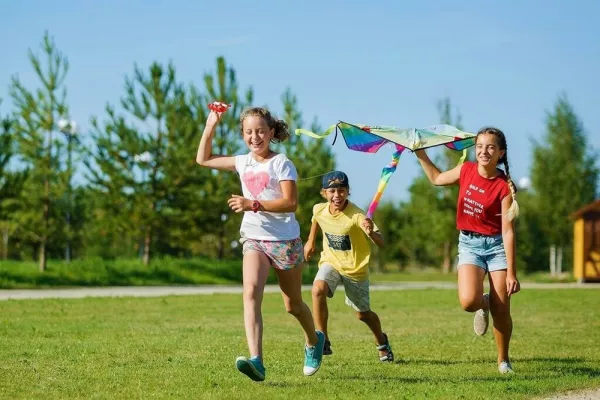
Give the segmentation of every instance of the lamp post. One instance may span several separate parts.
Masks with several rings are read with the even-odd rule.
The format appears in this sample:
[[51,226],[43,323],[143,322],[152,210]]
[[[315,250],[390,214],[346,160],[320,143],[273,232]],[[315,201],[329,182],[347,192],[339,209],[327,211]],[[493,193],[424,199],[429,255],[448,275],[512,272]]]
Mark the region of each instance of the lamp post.
[[[145,151],[145,152],[134,155],[134,161],[139,164],[140,170],[141,168],[142,178],[141,182],[145,187],[146,179],[146,170],[153,160],[153,155],[149,151]],[[139,251],[139,255],[142,260],[149,260],[149,253],[150,233],[148,229],[145,225],[142,225],[142,229],[143,235],[140,240]]]
[[525,191],[530,189],[531,187],[531,181],[529,177],[525,176],[521,178],[520,178],[517,184],[518,188]]
[[57,123],[59,130],[67,137],[67,151],[68,155],[67,162],[67,211],[66,215],[67,227],[67,233],[65,255],[65,260],[69,263],[71,260],[71,236],[72,232],[71,225],[72,203],[72,185],[71,181],[72,177],[72,152],[73,142],[76,138],[77,132],[77,124],[74,120],[60,119]]

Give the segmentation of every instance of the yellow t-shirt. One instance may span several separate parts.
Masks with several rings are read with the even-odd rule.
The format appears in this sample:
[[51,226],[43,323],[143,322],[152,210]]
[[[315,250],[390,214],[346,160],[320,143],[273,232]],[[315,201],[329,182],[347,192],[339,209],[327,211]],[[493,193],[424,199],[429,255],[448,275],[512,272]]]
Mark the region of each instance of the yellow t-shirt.
[[[364,213],[359,207],[348,201],[346,208],[336,215],[332,215],[329,210],[329,203],[316,204],[313,208],[313,216],[312,221],[318,222],[323,234],[323,249],[319,263],[319,267],[326,263],[331,265],[340,273],[355,280],[360,281],[368,279],[368,267],[371,251],[370,240],[361,227],[362,222],[367,218]],[[374,225],[374,231],[378,231],[378,227]]]

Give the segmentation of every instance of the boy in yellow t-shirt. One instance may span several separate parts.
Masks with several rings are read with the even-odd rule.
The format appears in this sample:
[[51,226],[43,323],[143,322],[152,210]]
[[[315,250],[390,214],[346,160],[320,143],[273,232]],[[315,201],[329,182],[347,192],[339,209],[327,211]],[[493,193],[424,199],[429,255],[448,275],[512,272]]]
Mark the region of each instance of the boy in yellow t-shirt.
[[319,263],[319,270],[315,278],[312,291],[313,307],[316,328],[325,333],[326,339],[323,355],[332,355],[331,345],[327,331],[328,310],[326,297],[333,297],[338,284],[343,283],[346,297],[346,304],[355,310],[358,319],[366,323],[374,335],[381,362],[393,362],[394,356],[387,335],[383,333],[378,315],[370,309],[368,267],[371,252],[369,238],[378,246],[382,247],[384,243],[383,237],[372,220],[366,217],[363,211],[347,199],[349,192],[349,183],[347,175],[340,171],[334,171],[324,175],[321,194],[328,202],[314,205],[311,231],[304,248],[305,259],[309,260],[314,252],[318,227],[323,231],[323,249]]

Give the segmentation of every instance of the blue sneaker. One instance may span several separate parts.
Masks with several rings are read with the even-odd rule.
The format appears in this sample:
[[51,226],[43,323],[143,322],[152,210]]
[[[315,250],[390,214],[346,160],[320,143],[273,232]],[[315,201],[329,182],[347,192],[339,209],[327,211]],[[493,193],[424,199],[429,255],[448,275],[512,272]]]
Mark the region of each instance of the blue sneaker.
[[322,362],[323,353],[325,341],[325,337],[324,333],[320,331],[316,331],[317,336],[318,340],[317,344],[311,347],[305,345],[305,358],[303,372],[305,376],[310,376],[316,373],[320,367]]
[[264,381],[265,379],[266,370],[260,358],[258,357],[253,357],[249,359],[245,357],[241,356],[236,359],[236,368],[241,372],[247,376],[254,381]]

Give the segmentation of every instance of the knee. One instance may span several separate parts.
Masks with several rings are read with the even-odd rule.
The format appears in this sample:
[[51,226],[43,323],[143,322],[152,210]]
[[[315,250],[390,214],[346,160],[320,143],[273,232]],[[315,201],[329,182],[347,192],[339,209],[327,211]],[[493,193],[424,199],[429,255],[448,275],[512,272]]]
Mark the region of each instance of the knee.
[[461,296],[460,299],[460,304],[464,311],[471,312],[475,312],[481,309],[481,299],[478,299],[474,297],[468,296]]
[[285,307],[287,312],[292,315],[295,316],[299,316],[302,312],[304,304],[301,300],[299,301],[294,301],[290,300],[285,302]]
[[260,297],[261,293],[258,288],[259,287],[253,286],[243,287],[243,297],[244,301],[255,301]]
[[366,323],[371,317],[372,313],[372,311],[368,311],[364,312],[357,312],[356,315],[359,320]]
[[322,299],[327,297],[329,289],[328,288],[327,284],[323,281],[318,281],[313,284],[312,291],[312,298],[315,299]]
[[490,311],[494,319],[501,320],[499,321],[506,320],[510,320],[510,303],[501,299],[498,299],[490,302]]

